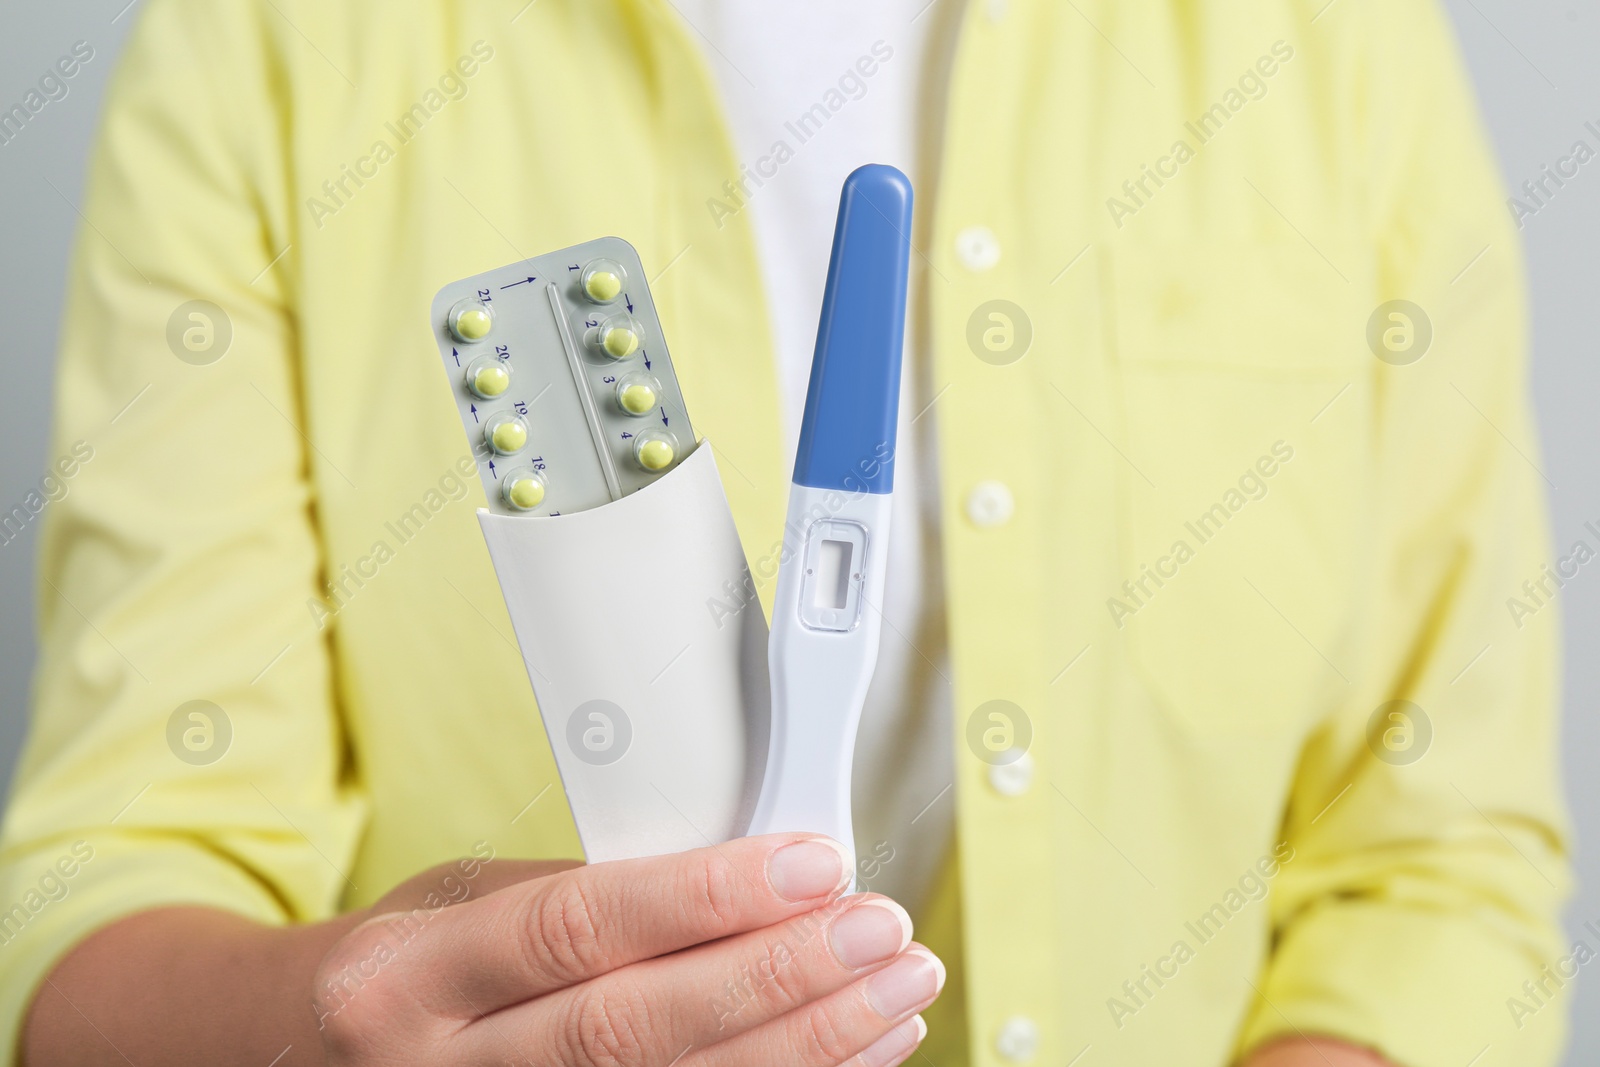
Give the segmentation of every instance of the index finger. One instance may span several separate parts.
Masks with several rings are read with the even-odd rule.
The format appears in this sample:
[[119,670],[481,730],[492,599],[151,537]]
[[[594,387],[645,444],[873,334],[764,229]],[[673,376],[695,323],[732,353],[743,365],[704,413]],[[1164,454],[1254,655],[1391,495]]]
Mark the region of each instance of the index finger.
[[846,849],[828,838],[804,833],[747,838],[673,855],[590,865],[516,885],[437,913],[407,946],[394,952],[395,978],[407,984],[409,995],[439,1015],[472,1018],[582,982],[627,965],[739,933],[759,929],[819,908],[843,892],[852,874]]

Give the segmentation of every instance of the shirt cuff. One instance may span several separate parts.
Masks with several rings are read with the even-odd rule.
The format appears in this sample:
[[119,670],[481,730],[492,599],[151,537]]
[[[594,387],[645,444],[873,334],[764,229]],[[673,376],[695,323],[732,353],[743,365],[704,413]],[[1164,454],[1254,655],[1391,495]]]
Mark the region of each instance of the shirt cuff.
[[[1275,951],[1238,1043],[1241,1055],[1271,1040],[1324,1035],[1374,1050],[1399,1067],[1546,1067],[1556,1064],[1566,1038],[1566,1007],[1558,958],[1565,953],[1551,945],[1548,960],[1525,928],[1507,922],[1497,931],[1492,917],[1471,917],[1414,904],[1346,900],[1308,912],[1288,925]],[[1511,1010],[1514,999],[1532,1011]],[[1523,986],[1532,980],[1536,1001]]]
[[131,914],[163,906],[209,906],[277,926],[287,921],[286,911],[274,895],[242,867],[197,845],[166,839],[131,836],[110,839],[96,834],[93,839],[67,840],[9,855],[0,871],[0,973],[0,1067],[15,1067],[22,1027],[36,991],[67,952],[92,932]]

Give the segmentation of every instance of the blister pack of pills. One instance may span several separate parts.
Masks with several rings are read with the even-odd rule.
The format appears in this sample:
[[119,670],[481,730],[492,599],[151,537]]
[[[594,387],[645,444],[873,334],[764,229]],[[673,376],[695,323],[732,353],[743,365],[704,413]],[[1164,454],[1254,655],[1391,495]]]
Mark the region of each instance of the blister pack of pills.
[[432,317],[434,332],[464,427],[477,455],[490,510],[497,514],[550,516],[590,510],[648,486],[694,449],[695,439],[640,259],[629,242],[606,236],[446,285],[433,300]]
[[[750,575],[710,446],[698,448],[641,261],[627,241],[608,236],[445,285],[431,305],[431,326],[458,411],[478,461],[488,503],[476,512],[587,861],[596,862],[677,851],[738,837],[750,823],[768,744],[767,629],[760,609],[743,611],[731,620],[706,611],[706,598],[731,583],[744,589]],[[629,631],[627,656],[617,656],[618,604],[650,603],[650,625]]]

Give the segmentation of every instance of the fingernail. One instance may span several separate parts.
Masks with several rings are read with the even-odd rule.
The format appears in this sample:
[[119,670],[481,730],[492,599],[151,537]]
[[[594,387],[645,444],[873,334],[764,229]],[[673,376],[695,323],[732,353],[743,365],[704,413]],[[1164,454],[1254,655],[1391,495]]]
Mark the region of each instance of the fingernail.
[[769,883],[778,894],[787,900],[796,902],[823,897],[843,887],[849,874],[846,854],[842,846],[827,838],[815,838],[784,846],[770,857],[767,871]]
[[932,1001],[943,987],[945,980],[945,967],[933,954],[922,949],[913,949],[868,980],[865,993],[870,1005],[885,1019],[894,1019],[914,1010],[919,1010]]
[[912,925],[910,917],[900,905],[888,899],[873,898],[852,906],[833,921],[829,934],[831,947],[838,961],[847,968],[858,969],[889,959],[903,951],[911,941]]
[[919,1014],[894,1028],[863,1051],[859,1057],[867,1067],[891,1067],[902,1062],[926,1037],[928,1027]]

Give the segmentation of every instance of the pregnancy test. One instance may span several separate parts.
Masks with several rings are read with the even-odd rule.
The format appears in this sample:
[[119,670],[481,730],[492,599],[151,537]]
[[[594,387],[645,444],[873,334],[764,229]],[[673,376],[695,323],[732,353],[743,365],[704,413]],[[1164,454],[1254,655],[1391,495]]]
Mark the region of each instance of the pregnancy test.
[[913,195],[910,180],[894,167],[868,164],[848,176],[842,193],[794,472],[768,648],[772,715],[768,760],[750,834],[809,830],[830,835],[854,854],[851,812],[851,771],[858,723],[877,660],[886,572],[909,263]]

